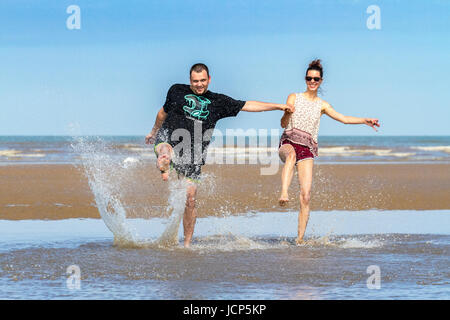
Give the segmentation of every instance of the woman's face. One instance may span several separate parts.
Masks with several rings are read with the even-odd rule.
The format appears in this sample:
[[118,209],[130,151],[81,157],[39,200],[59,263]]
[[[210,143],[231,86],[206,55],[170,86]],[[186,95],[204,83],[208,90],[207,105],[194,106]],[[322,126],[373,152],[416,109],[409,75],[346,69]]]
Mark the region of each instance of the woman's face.
[[313,91],[317,91],[320,86],[322,82],[322,79],[320,75],[320,72],[316,70],[309,70],[306,75],[305,79],[307,86],[308,90]]

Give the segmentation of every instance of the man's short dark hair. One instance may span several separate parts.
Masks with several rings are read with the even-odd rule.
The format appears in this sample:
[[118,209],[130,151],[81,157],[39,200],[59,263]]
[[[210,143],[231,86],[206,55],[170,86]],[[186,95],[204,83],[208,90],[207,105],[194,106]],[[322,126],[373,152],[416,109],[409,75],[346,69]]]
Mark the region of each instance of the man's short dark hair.
[[197,63],[192,66],[190,70],[190,77],[193,71],[197,72],[202,72],[204,69],[207,73],[208,78],[209,76],[209,70],[207,66],[205,64],[201,63]]

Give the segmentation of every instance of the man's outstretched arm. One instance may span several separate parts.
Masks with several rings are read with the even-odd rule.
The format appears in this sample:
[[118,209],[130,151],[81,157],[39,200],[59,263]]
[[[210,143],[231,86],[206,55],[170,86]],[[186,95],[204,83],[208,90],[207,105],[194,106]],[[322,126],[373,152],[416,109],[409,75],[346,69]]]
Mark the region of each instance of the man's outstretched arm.
[[161,108],[158,113],[156,118],[155,123],[151,132],[146,136],[145,141],[146,144],[154,144],[157,132],[158,132],[165,120],[167,116],[167,113],[163,110],[165,109]]
[[295,111],[295,109],[293,105],[280,104],[269,103],[257,101],[246,101],[244,107],[240,110],[250,112],[259,112],[276,110],[280,110],[284,111],[291,112],[291,113]]

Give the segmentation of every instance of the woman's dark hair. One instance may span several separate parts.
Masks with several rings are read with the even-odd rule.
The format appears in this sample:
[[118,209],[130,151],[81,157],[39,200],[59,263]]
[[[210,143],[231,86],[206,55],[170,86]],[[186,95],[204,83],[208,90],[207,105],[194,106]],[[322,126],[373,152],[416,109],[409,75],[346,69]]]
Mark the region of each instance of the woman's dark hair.
[[305,75],[306,76],[310,70],[315,70],[320,72],[320,77],[323,78],[323,68],[321,64],[321,60],[319,59],[315,59],[317,60],[314,60],[310,63]]

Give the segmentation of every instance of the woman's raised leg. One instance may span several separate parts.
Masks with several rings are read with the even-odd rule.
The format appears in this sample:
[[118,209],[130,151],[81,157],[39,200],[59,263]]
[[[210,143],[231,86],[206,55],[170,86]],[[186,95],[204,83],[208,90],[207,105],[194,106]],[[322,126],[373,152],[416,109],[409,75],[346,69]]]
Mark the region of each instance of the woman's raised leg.
[[285,144],[280,147],[279,152],[280,159],[285,163],[282,170],[282,178],[281,176],[282,183],[282,187],[281,194],[279,200],[279,206],[285,206],[289,200],[288,194],[288,190],[292,180],[296,159],[296,154],[294,149],[290,144]]

